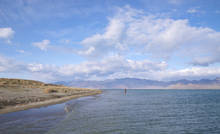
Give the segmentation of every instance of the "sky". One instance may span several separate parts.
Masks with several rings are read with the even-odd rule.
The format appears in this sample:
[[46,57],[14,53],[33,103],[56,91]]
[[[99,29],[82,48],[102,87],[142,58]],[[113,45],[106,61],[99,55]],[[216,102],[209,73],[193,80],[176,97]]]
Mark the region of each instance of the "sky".
[[9,78],[17,78],[38,80],[46,82],[67,81],[78,79],[87,80],[102,80],[120,78],[137,78],[168,81],[166,80],[172,80],[187,79],[191,80],[204,78],[213,79],[220,76],[220,0],[122,0],[20,0],[0,0],[0,77]]

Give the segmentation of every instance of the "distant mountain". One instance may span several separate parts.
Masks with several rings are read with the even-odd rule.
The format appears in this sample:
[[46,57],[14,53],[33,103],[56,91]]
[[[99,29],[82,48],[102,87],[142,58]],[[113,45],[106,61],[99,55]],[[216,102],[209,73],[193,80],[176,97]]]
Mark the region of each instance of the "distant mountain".
[[115,79],[100,81],[89,81],[83,80],[63,81],[53,83],[55,84],[59,84],[67,86],[79,87],[84,88],[90,88],[109,89],[118,89],[122,88],[137,89],[220,89],[220,78],[212,79],[191,80],[181,79],[182,80],[170,81],[161,81],[145,79],[129,78],[123,78],[121,79]]

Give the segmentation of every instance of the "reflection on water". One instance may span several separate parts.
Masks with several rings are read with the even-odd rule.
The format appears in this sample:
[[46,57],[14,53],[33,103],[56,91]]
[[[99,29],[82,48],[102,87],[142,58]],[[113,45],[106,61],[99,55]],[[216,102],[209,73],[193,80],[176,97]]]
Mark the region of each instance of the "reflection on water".
[[66,113],[68,113],[72,111],[73,109],[73,105],[69,104],[65,104],[64,109]]
[[54,134],[128,134],[140,134],[144,133],[155,134],[186,134],[191,133],[195,134],[208,133],[212,133],[220,134],[220,90],[128,90],[125,96],[124,90],[106,90],[100,95],[81,98],[64,103],[46,107],[35,109],[0,115],[0,133],[9,134],[21,134],[28,133],[37,134],[41,133]]

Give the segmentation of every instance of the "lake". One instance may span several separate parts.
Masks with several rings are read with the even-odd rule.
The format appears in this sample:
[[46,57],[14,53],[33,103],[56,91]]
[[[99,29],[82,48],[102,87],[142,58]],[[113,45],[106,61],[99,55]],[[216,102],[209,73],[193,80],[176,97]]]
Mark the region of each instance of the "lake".
[[128,90],[126,95],[123,90],[103,90],[103,94],[99,95],[80,98],[69,101],[65,103],[22,111],[0,115],[0,134],[220,134],[220,90]]

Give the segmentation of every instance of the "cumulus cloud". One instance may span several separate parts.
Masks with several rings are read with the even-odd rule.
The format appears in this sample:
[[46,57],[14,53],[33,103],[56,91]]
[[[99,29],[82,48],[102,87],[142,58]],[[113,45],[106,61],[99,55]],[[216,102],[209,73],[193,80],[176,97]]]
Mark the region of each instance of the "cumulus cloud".
[[79,64],[69,64],[61,66],[47,64],[31,63],[27,64],[16,61],[12,59],[7,58],[0,56],[0,73],[22,73],[29,74],[34,79],[38,79],[46,81],[56,81],[77,79],[92,80],[99,80],[120,78],[124,78],[128,77],[148,79],[161,80],[191,79],[212,78],[218,77],[220,74],[220,67],[192,67],[181,69],[169,69],[166,62],[154,62],[146,60],[137,61],[129,59],[126,59],[120,56],[115,56],[109,57],[100,61],[101,62],[95,61],[86,61]]
[[214,78],[219,77],[220,73],[220,68],[218,67],[191,67],[187,68],[175,70],[168,69],[164,71],[158,72],[156,72],[156,75],[159,75],[161,78],[161,80],[165,80],[163,79],[169,80],[186,79],[195,79],[210,78]]
[[14,32],[12,28],[8,27],[4,28],[0,28],[0,39],[3,39],[7,41],[7,43],[8,43],[12,42],[10,40],[13,36],[15,32]]
[[220,61],[220,53],[219,56],[211,57],[207,57],[197,58],[193,60],[194,61],[190,63],[193,65],[198,66],[209,66],[211,64],[215,63],[216,61]]
[[14,60],[3,57],[0,57],[0,72],[3,73],[16,73],[23,72],[28,73],[32,76],[35,76],[39,79],[44,80],[61,80],[68,79],[68,80],[75,79],[103,79],[110,78],[131,77],[141,73],[145,74],[147,73],[149,74],[155,71],[163,70],[167,67],[167,63],[165,62],[152,62],[147,60],[137,61],[126,59],[120,56],[113,56],[102,60],[98,62],[99,61],[86,61],[76,65],[72,64],[62,65],[64,66],[59,66],[48,64],[31,63],[27,64],[21,63]]
[[119,53],[124,55],[129,54],[133,52],[140,53],[148,53],[149,55],[156,56],[160,58],[166,59],[170,57],[175,53],[181,53],[183,56],[187,54],[192,57],[195,61],[188,61],[192,63],[199,59],[206,57],[206,56],[213,61],[204,60],[202,64],[211,64],[220,61],[216,56],[219,56],[220,33],[210,28],[206,27],[199,27],[191,26],[187,19],[181,19],[175,20],[170,18],[166,18],[149,14],[144,13],[143,11],[134,9],[127,6],[123,8],[119,8],[117,12],[113,17],[109,18],[109,23],[106,27],[103,33],[98,33],[84,39],[81,43],[85,48],[79,52],[79,54],[90,57],[105,57]]
[[26,65],[16,61],[13,59],[7,58],[3,56],[0,55],[0,73],[18,73],[25,72],[27,71],[26,66]]
[[42,50],[44,51],[48,51],[47,50],[50,46],[50,40],[44,40],[40,42],[35,42],[31,44],[36,47],[37,47]]
[[127,77],[139,72],[147,72],[149,73],[153,71],[165,69],[167,65],[165,62],[152,62],[147,60],[139,61],[129,60],[119,56],[113,56],[102,60],[98,62],[99,61],[89,61],[83,62],[80,64],[75,65],[71,64],[58,67],[58,66],[47,65],[37,64],[29,64],[29,69],[34,73],[51,74],[55,77],[61,78],[82,79],[104,79],[113,77],[117,75],[117,74],[126,75]]
[[83,40],[83,41],[80,43],[86,47],[86,50],[80,52],[79,54],[85,55],[88,56],[103,56],[103,54],[107,54],[107,56],[109,52],[117,51],[117,49],[122,50],[123,50],[124,46],[125,45],[121,43],[123,33],[124,26],[125,24],[119,19],[111,19],[108,26],[107,26],[104,34],[96,34]]
[[[95,57],[95,60],[89,60],[76,64],[69,64],[60,66],[48,64],[33,63],[25,64],[0,56],[0,72],[7,72],[16,73],[22,71],[41,80],[50,80],[57,81],[61,80],[82,79],[102,80],[105,79],[130,77],[150,79],[161,80],[167,80],[187,78],[192,78],[215,77],[220,75],[220,67],[207,67],[208,65],[220,62],[220,32],[207,27],[198,27],[190,25],[189,19],[173,19],[145,13],[145,12],[127,6],[123,8],[118,8],[116,14],[109,18],[108,17],[109,23],[105,28],[103,33],[97,33],[86,38],[81,41],[82,49],[80,51],[74,52],[87,57]],[[169,57],[176,56],[184,57],[194,67],[189,67],[182,69],[168,69]],[[43,40],[40,42],[35,42],[31,44],[46,52],[51,47],[50,40]],[[143,60],[136,60],[125,58],[136,54],[141,55]],[[155,62],[147,59],[153,59],[158,58]],[[177,58],[178,60],[182,60],[181,58]]]

